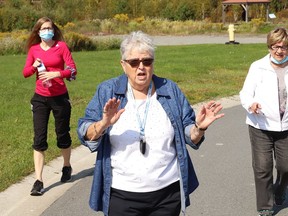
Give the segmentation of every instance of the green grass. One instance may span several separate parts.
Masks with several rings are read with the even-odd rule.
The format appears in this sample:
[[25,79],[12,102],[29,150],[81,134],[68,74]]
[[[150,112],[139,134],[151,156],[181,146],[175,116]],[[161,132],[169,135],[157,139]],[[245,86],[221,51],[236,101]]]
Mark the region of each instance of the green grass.
[[[253,61],[262,57],[267,53],[267,47],[263,44],[250,44],[228,45],[214,44],[212,45],[168,46],[164,46],[156,48],[155,74],[159,76],[170,78],[176,82],[184,92],[191,104],[193,104],[210,99],[214,99],[237,94],[241,88],[249,67]],[[20,180],[34,170],[31,145],[33,140],[32,120],[32,116],[30,108],[30,100],[33,94],[35,85],[35,75],[25,80],[22,75],[22,71],[25,61],[26,55],[13,55],[8,56],[0,56],[0,65],[1,81],[0,90],[1,94],[0,131],[0,191],[2,191],[12,184]],[[98,84],[102,81],[122,74],[122,70],[120,64],[120,54],[118,50],[111,51],[89,52],[77,52],[72,54],[76,62],[78,70],[77,80],[67,84],[72,102],[71,133],[73,141],[73,148],[80,145],[76,135],[76,131],[78,119],[83,116],[85,108],[92,97]],[[46,163],[61,154],[56,146],[54,128],[54,118],[50,118],[49,127],[49,148],[46,154]]]

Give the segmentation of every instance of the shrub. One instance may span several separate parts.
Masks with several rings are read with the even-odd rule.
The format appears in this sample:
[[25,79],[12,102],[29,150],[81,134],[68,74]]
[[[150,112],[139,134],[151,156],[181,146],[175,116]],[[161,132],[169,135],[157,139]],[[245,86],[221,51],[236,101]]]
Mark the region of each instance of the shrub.
[[21,54],[25,53],[25,44],[28,38],[28,36],[27,31],[23,30],[25,31],[15,31],[11,33],[0,33],[0,55],[11,54]]
[[96,48],[96,46],[95,46],[90,38],[82,34],[77,33],[73,32],[69,32],[64,35],[65,39],[66,42],[71,51],[84,51],[84,50],[88,51],[95,50]]
[[112,20],[108,19],[106,19],[101,22],[101,27],[100,27],[103,33],[111,34],[115,28],[116,24],[114,24]]
[[117,14],[112,18],[117,22],[128,23],[129,19],[129,18],[128,14]]
[[75,31],[76,27],[76,25],[74,23],[70,22],[69,22],[62,28],[66,31]]
[[110,37],[108,38],[95,38],[93,39],[93,43],[97,48],[97,50],[110,50],[119,49],[120,47],[121,39],[119,38]]
[[132,20],[136,21],[137,23],[141,23],[145,20],[144,16],[139,16],[141,17],[137,17]]
[[288,18],[288,9],[284,10],[283,10],[278,13],[277,13],[276,17],[279,17],[279,19],[283,19],[284,20]]
[[100,31],[101,31],[100,24],[101,26],[101,21],[97,19],[89,21],[79,21],[74,23],[72,22],[67,23],[64,27],[64,31],[67,32],[75,32],[87,35],[91,35],[96,34]]

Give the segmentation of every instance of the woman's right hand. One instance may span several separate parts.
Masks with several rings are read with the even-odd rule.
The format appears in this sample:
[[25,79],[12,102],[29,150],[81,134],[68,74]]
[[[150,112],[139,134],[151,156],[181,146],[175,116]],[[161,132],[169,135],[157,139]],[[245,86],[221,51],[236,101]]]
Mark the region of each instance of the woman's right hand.
[[116,98],[113,98],[108,100],[103,108],[103,117],[101,121],[103,126],[106,128],[116,123],[120,117],[121,115],[125,110],[126,109],[122,109],[118,110],[119,108],[120,102],[119,98],[117,101]]
[[261,113],[262,106],[260,106],[262,105],[256,102],[255,102],[250,106],[249,111],[255,114],[257,114]]
[[120,117],[121,115],[125,110],[126,109],[122,109],[118,110],[120,103],[120,99],[116,100],[116,98],[113,98],[108,100],[103,108],[103,115],[102,120],[93,123],[89,126],[85,136],[86,136],[86,139],[91,141],[96,140],[103,135],[103,134],[108,127],[116,123]]
[[41,59],[37,58],[36,59],[33,64],[32,66],[35,68],[37,68],[39,65],[40,67],[41,61],[42,63]]

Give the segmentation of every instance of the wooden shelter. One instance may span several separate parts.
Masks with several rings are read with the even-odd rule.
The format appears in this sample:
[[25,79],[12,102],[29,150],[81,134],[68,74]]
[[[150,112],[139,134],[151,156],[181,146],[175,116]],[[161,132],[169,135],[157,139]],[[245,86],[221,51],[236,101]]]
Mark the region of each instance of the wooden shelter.
[[270,0],[223,0],[222,5],[222,22],[225,23],[225,19],[226,11],[227,6],[231,5],[235,5],[236,4],[241,5],[245,12],[245,21],[248,22],[248,19],[249,5],[254,4],[264,4],[266,8],[266,21],[268,21],[269,17],[269,3],[272,1]]

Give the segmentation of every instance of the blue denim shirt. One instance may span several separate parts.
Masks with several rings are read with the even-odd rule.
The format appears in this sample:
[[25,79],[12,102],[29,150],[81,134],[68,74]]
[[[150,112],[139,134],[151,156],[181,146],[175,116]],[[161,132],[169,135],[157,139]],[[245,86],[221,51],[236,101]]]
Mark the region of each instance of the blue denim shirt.
[[[89,141],[84,138],[88,128],[92,123],[102,119],[102,110],[105,104],[109,99],[114,97],[121,100],[120,108],[124,108],[127,103],[126,95],[128,78],[125,74],[120,76],[106,81],[99,85],[95,94],[86,109],[85,116],[79,119],[78,126],[78,136],[82,144],[86,146],[93,152],[97,151],[97,155],[91,192],[89,206],[96,211],[101,211],[108,216],[111,182],[112,182],[110,153],[111,149],[109,137],[109,133],[112,127],[107,128],[106,133],[96,141]],[[193,149],[198,149],[204,138],[204,136],[196,146],[190,139],[190,130],[195,121],[195,113],[182,92],[179,88],[173,81],[153,75],[152,79],[154,83],[157,95],[157,99],[162,106],[170,120],[174,129],[175,135],[174,139],[180,173],[181,197],[182,211],[185,211],[185,208],[190,205],[189,195],[197,188],[199,184],[197,178],[193,165],[186,148],[186,144],[190,145]]]

